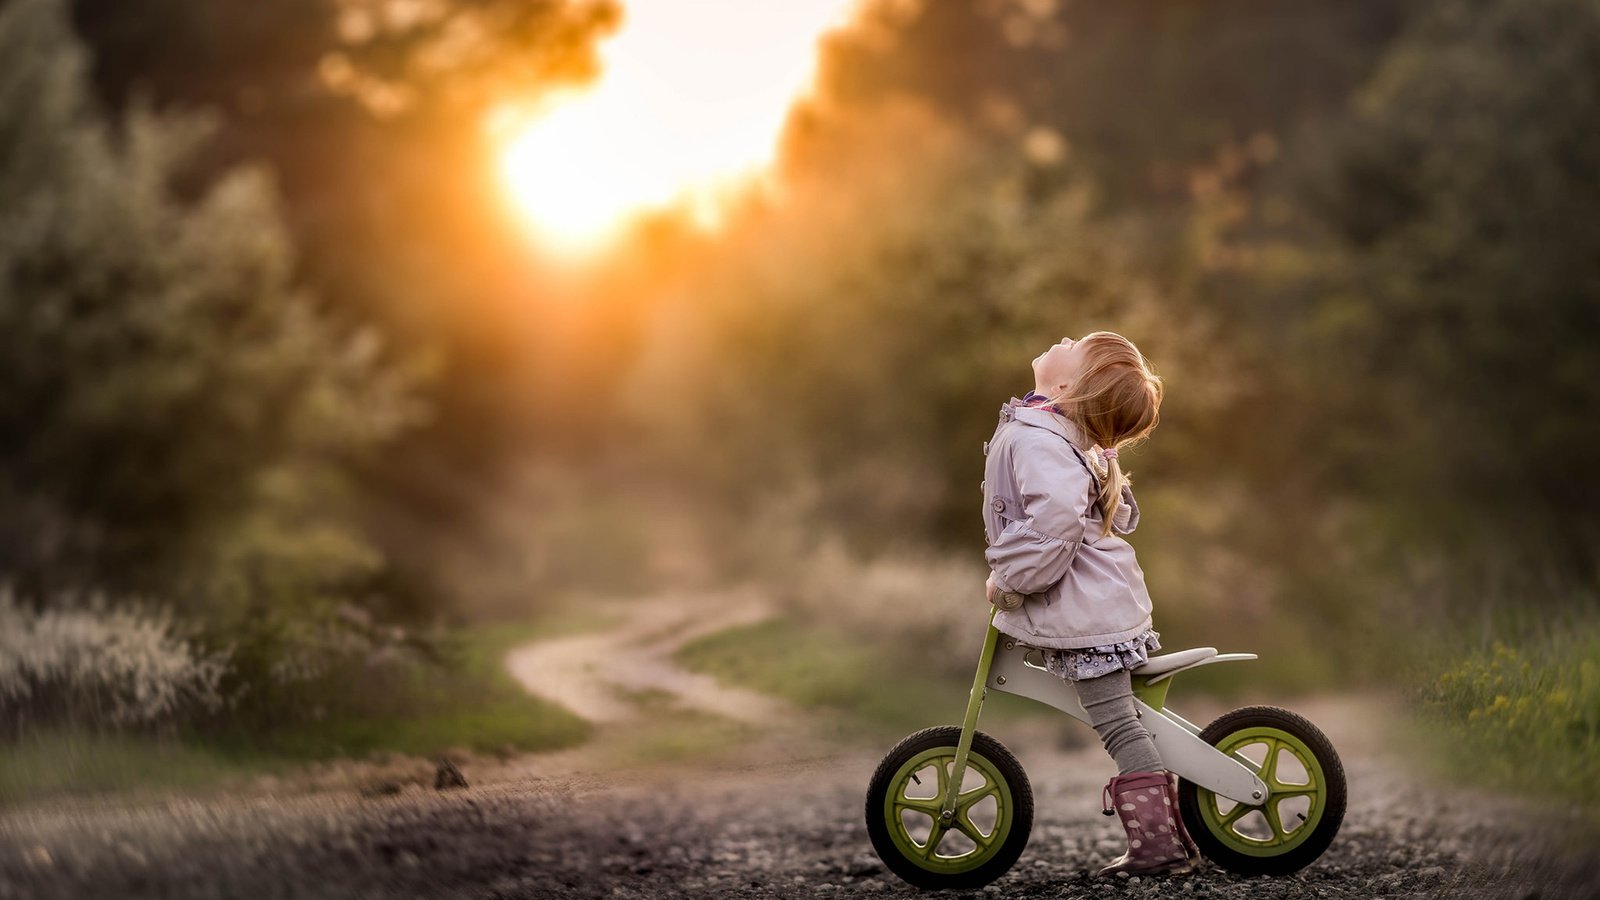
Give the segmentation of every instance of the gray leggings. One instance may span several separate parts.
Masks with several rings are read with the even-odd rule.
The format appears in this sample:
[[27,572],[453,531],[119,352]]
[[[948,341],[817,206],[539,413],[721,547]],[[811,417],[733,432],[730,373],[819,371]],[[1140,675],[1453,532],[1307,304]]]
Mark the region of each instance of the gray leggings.
[[1146,771],[1164,771],[1164,766],[1149,733],[1136,715],[1129,673],[1123,669],[1100,677],[1073,682],[1081,702],[1088,714],[1092,725],[1122,774]]

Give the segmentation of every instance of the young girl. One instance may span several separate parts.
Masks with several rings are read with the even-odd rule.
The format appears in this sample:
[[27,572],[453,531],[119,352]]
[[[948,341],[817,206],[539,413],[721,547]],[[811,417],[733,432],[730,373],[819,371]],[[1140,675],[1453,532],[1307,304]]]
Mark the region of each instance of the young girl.
[[1073,683],[1091,722],[1121,772],[1105,788],[1129,838],[1129,850],[1096,874],[1191,871],[1199,856],[1178,815],[1176,786],[1134,709],[1129,672],[1160,647],[1151,619],[1151,602],[1132,546],[1120,536],[1134,531],[1140,514],[1117,454],[1128,445],[1147,436],[1157,424],[1163,384],[1141,353],[1124,336],[1098,331],[1079,340],[1064,339],[1033,360],[1035,389],[1020,401],[1014,398],[1001,409],[999,426],[987,445],[984,488],[989,600],[1000,608],[993,621],[998,630],[1042,649],[1047,670]]

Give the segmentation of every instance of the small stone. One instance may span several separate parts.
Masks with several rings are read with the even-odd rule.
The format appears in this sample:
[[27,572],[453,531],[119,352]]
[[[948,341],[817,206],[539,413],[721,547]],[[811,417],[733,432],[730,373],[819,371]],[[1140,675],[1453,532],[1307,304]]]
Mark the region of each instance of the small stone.
[[1131,876],[1128,880],[1130,885],[1138,884],[1141,882],[1141,878],[1138,876]]
[[436,790],[443,790],[469,787],[468,783],[461,771],[448,757],[440,757],[437,761],[436,776],[434,786]]

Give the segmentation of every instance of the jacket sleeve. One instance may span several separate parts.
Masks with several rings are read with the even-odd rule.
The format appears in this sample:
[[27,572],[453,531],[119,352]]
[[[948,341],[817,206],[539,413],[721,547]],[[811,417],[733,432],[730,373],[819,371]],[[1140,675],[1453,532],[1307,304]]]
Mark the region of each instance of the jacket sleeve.
[[1003,591],[1027,594],[1038,593],[1059,582],[1066,573],[1080,545],[1084,530],[1083,518],[1093,479],[1066,443],[1031,442],[1014,448],[1011,463],[1022,506],[1023,518],[1008,522],[985,553],[996,584]]
[[1139,509],[1130,485],[1124,485],[1121,494],[1121,504],[1113,521],[1113,530],[1120,534],[1131,534],[1137,527],[1139,520]]

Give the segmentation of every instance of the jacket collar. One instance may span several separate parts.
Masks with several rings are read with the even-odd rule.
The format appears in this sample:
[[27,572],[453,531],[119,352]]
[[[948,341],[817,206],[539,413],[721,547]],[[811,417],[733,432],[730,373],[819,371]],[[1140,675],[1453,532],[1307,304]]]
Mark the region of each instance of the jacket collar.
[[1091,449],[1093,442],[1069,419],[1046,408],[1026,405],[1022,400],[1013,397],[1006,405],[1002,412],[1009,408],[1014,419],[1021,423],[1051,431],[1066,440],[1080,451],[1086,453]]

